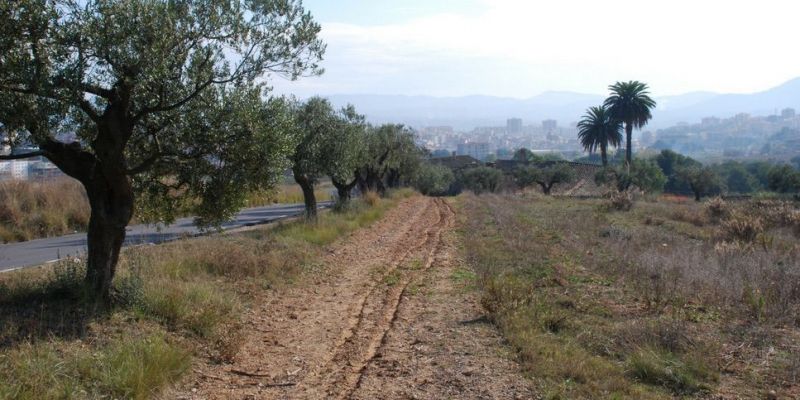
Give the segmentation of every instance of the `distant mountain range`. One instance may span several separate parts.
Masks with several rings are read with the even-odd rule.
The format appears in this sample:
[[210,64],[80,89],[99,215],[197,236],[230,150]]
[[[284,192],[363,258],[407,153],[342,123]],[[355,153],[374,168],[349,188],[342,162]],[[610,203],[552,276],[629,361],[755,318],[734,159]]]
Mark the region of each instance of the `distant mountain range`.
[[[523,119],[524,124],[536,124],[545,119],[557,119],[562,127],[578,120],[589,106],[599,105],[605,96],[570,92],[549,91],[527,99],[521,99],[487,96],[441,97],[389,95],[338,95],[328,96],[336,107],[351,103],[373,123],[393,122],[402,123],[416,127],[446,125],[465,130],[478,126],[504,126],[507,118],[518,117]],[[664,128],[682,122],[695,123],[704,117],[712,116],[726,118],[742,112],[758,115],[769,115],[789,106],[800,110],[800,77],[772,89],[750,94],[723,94],[708,92],[694,92],[681,95],[656,98],[658,107],[648,128],[653,129]]]

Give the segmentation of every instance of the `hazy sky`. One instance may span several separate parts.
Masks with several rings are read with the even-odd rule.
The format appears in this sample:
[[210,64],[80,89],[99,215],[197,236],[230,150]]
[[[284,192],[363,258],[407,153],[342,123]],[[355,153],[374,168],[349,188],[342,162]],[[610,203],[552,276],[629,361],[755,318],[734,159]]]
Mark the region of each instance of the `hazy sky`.
[[304,5],[322,25],[322,36],[329,46],[323,64],[327,72],[322,77],[302,79],[298,82],[274,81],[276,91],[295,93],[302,97],[317,94],[390,94],[456,96],[477,94],[526,98],[551,89],[604,94],[609,83],[619,80],[639,79],[649,83],[655,95],[679,94],[691,91],[748,92],[760,91],[800,76],[800,32],[797,27],[800,4],[798,0],[658,0],[305,0]]

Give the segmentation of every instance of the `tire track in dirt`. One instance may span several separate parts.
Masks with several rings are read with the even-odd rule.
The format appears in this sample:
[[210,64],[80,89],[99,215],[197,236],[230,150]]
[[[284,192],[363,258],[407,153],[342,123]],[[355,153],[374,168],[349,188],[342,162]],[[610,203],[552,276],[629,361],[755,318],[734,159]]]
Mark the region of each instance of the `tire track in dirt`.
[[[383,277],[392,276],[397,272],[396,282],[385,284],[385,279],[375,285],[366,296],[358,318],[358,324],[354,327],[353,333],[343,345],[339,347],[321,381],[308,382],[308,385],[318,387],[320,397],[324,392],[325,398],[345,399],[357,388],[364,370],[368,364],[372,360],[391,327],[397,315],[397,310],[409,284],[413,278],[428,269],[433,263],[434,255],[439,245],[442,232],[449,226],[450,216],[446,204],[440,199],[435,199],[430,201],[436,212],[436,221],[425,232],[423,240],[400,257],[392,267],[387,269]],[[401,268],[411,256],[422,256],[419,267],[407,269]]]
[[[446,200],[416,196],[403,201],[372,226],[359,230],[330,247],[320,266],[300,283],[266,291],[255,298],[244,321],[249,335],[232,363],[219,365],[204,363],[196,367],[193,380],[184,384],[181,392],[169,394],[163,398],[196,399],[273,399],[532,398],[523,388],[525,381],[509,360],[496,354],[502,346],[496,331],[489,324],[461,332],[460,322],[482,314],[478,300],[464,298],[463,293],[453,291],[452,282],[454,246],[452,229],[457,215]],[[492,373],[465,376],[462,363],[488,365]],[[420,282],[433,279],[428,289],[437,301],[435,306],[429,304],[429,298],[419,293]],[[473,354],[472,359],[453,354]],[[396,368],[404,370],[406,375],[397,375]],[[459,331],[458,335],[440,332]],[[432,349],[420,352],[419,346]]]
[[[337,354],[358,329],[359,317],[368,314],[372,305],[368,300],[374,298],[385,278],[428,241],[438,214],[437,204],[429,198],[415,197],[403,201],[372,226],[356,231],[349,237],[331,246],[329,255],[321,261],[321,270],[312,274],[306,283],[267,291],[255,298],[244,321],[248,334],[233,363],[220,365],[209,362],[196,366],[193,380],[185,383],[182,390],[166,397],[191,399],[264,398],[324,398],[315,384],[330,368]],[[242,371],[248,372],[250,376],[238,374]]]
[[[386,333],[375,355],[361,372],[357,386],[346,397],[353,400],[394,399],[541,399],[531,381],[526,379],[498,331],[485,317],[485,311],[480,303],[480,292],[475,290],[476,280],[468,278],[472,267],[462,258],[454,230],[444,229],[433,256],[433,264],[413,277],[413,290],[404,290],[390,329]],[[455,212],[444,202],[451,215],[450,222],[456,223]]]

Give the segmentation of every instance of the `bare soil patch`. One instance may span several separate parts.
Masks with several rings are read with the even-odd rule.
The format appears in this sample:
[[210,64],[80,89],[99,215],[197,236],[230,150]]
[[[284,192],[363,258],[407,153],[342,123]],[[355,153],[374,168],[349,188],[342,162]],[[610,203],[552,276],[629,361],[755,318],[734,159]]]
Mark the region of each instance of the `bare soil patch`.
[[206,363],[196,366],[192,377],[185,382],[181,393],[169,393],[168,397],[204,399],[431,398],[532,398],[528,383],[518,372],[515,365],[504,356],[500,339],[492,326],[482,322],[480,308],[474,294],[463,289],[464,281],[453,278],[458,267],[451,230],[455,213],[444,200],[414,196],[402,202],[380,221],[331,246],[317,273],[310,274],[305,282],[265,292],[255,298],[245,318],[245,337],[240,351],[229,364]]

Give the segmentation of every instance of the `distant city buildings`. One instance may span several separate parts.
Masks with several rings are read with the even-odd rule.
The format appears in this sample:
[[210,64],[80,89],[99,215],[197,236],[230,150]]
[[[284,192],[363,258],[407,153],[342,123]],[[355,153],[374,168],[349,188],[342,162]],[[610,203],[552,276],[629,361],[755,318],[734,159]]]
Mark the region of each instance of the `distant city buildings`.
[[[11,180],[48,180],[65,176],[55,165],[46,158],[41,156],[15,160],[6,160],[0,161],[0,181]],[[11,154],[23,154],[39,150],[27,147],[23,148],[18,148],[13,151],[7,147],[0,148],[0,154],[6,155]]]
[[481,161],[486,160],[490,153],[490,147],[489,143],[485,142],[470,142],[458,144],[457,149],[457,155],[467,155]]
[[557,121],[552,119],[548,119],[543,121],[542,122],[542,129],[546,132],[548,133],[556,130],[557,128]]
[[508,118],[506,125],[506,129],[507,133],[511,134],[515,134],[522,133],[523,127],[523,123],[522,119],[518,118],[510,118],[509,120]]
[[788,119],[792,119],[796,117],[796,114],[795,109],[791,108],[786,108],[781,111],[781,116],[784,120]]

